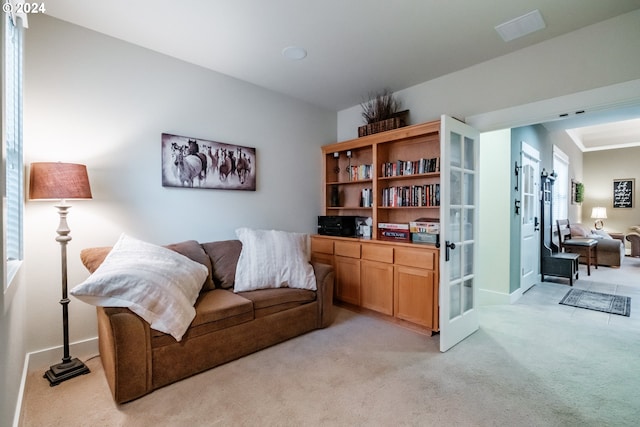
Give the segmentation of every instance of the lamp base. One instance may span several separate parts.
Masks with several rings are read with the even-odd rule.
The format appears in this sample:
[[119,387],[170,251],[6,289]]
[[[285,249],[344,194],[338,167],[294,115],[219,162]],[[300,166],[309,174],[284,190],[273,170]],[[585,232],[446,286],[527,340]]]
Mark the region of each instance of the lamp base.
[[602,230],[604,226],[604,224],[602,220],[596,220],[594,224],[596,230]]
[[75,358],[69,361],[50,366],[50,369],[46,371],[43,377],[49,380],[51,387],[55,386],[62,382],[77,376],[86,374],[90,372],[89,368],[79,359]]

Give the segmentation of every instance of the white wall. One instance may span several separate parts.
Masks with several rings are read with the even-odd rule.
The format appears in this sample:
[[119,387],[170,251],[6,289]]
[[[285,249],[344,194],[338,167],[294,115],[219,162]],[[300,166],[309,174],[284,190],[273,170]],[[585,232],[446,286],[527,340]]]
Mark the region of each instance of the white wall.
[[[427,82],[397,92],[398,99],[402,101],[403,107],[410,110],[410,123],[418,123],[438,119],[442,113],[462,118],[558,97],[640,78],[640,9],[550,40]],[[362,124],[361,107],[357,105],[338,112],[338,141],[357,137],[357,127]],[[481,128],[481,131],[494,130]]]
[[483,250],[479,251],[476,269],[476,282],[478,286],[478,301],[480,305],[499,304],[506,304],[510,302],[509,272],[510,246],[510,223],[511,179],[510,175],[511,155],[510,147],[511,143],[511,131],[508,129],[483,133],[480,137],[480,176],[479,181],[480,193],[478,233],[478,240],[482,243],[482,247],[487,247],[483,242],[497,242],[490,245],[491,250]]
[[[313,233],[321,205],[320,146],[335,141],[336,114],[261,88],[46,16],[31,16],[26,45],[25,107],[25,164],[41,161],[77,162],[87,164],[94,200],[74,202],[68,218],[72,239],[68,248],[70,288],[88,276],[79,259],[80,249],[87,247],[113,244],[122,231],[159,245],[190,239],[205,241],[233,238],[236,227],[272,228]],[[162,132],[178,134],[257,148],[257,192],[166,188],[161,185],[160,137]],[[26,349],[33,351],[61,345],[60,270],[60,247],[55,240],[58,217],[52,203],[28,200],[25,211],[25,257],[28,310]],[[72,342],[93,338],[97,334],[94,308],[73,298],[70,305],[70,336]]]
[[20,269],[15,276],[10,288],[6,292],[0,292],[0,426],[10,426],[14,417],[15,408],[19,397],[18,392],[20,387],[25,356],[26,348],[25,342],[27,309],[26,298],[26,287],[24,281],[24,269]]

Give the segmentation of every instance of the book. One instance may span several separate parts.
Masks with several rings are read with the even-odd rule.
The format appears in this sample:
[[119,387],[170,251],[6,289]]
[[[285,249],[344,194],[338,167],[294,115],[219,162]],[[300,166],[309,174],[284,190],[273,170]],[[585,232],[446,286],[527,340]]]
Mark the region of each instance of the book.
[[379,229],[398,230],[409,230],[409,224],[407,223],[391,223],[380,222],[378,223],[378,227]]

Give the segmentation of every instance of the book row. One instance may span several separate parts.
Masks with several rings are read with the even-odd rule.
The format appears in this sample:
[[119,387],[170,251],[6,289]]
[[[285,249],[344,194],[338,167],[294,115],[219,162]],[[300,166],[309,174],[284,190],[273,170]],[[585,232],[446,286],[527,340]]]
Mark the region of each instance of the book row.
[[365,188],[361,190],[361,195],[360,206],[363,207],[372,207],[373,205],[373,192],[371,188]]
[[419,174],[435,172],[440,172],[440,157],[426,159],[422,158],[416,161],[407,161],[399,160],[395,162],[388,162],[382,163],[382,168],[381,173],[383,177],[397,176]]
[[435,184],[431,184],[407,186],[398,186],[382,188],[382,207],[434,207],[440,205],[440,184]]
[[373,164],[363,164],[361,165],[354,165],[346,168],[349,173],[349,178],[351,181],[366,180],[373,178]]

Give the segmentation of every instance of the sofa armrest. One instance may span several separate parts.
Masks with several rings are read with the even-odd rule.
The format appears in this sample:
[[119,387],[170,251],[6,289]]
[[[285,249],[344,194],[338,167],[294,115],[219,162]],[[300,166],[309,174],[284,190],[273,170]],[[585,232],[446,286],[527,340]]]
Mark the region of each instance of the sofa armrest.
[[144,395],[153,390],[152,377],[152,365],[151,336],[149,324],[127,308],[97,307],[99,350],[106,378],[116,403],[124,403]]
[[311,262],[316,278],[317,291],[319,328],[324,328],[330,325],[334,319],[333,299],[334,277],[334,271],[332,266],[316,262]]

